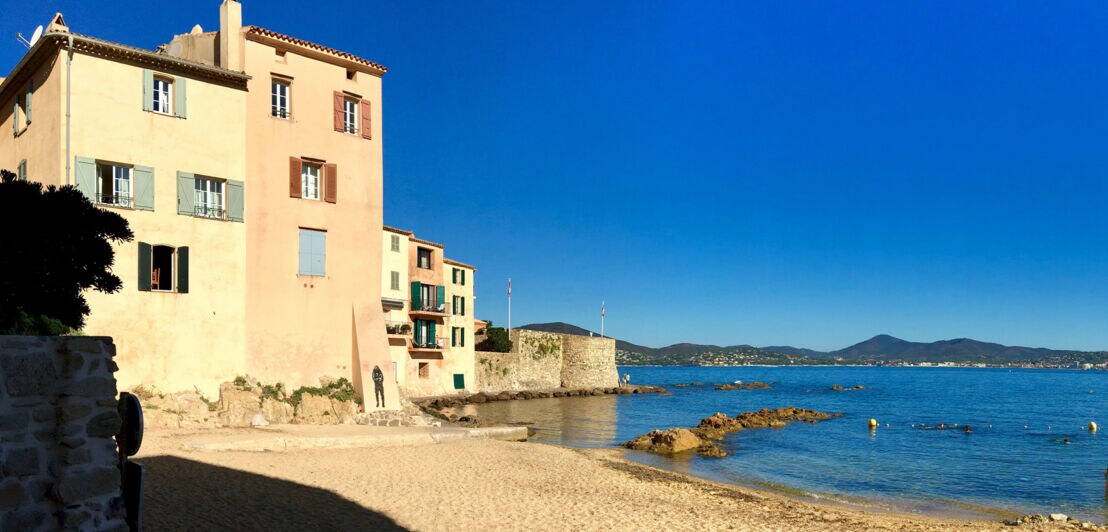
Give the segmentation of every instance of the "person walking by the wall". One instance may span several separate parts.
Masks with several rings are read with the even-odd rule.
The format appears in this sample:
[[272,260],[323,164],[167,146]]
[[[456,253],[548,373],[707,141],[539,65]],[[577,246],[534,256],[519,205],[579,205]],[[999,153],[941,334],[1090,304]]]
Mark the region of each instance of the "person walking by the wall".
[[375,399],[377,403],[377,407],[385,407],[385,402],[383,385],[384,379],[383,373],[379,367],[380,366],[374,366],[372,373],[372,378],[375,388]]

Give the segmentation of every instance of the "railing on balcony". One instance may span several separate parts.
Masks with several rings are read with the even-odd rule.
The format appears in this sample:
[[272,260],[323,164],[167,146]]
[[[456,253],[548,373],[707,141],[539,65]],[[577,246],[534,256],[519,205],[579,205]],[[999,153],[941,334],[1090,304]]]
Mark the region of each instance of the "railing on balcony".
[[412,308],[412,312],[426,312],[441,313],[445,314],[448,313],[448,309],[449,307],[447,303],[436,305],[424,303],[418,306]]
[[443,349],[445,343],[443,339],[438,339],[433,342],[416,338],[413,338],[412,342],[411,347],[415,349]]
[[412,333],[412,326],[409,322],[386,321],[386,332],[390,335],[407,335]]
[[197,204],[194,208],[194,215],[198,217],[225,220],[227,214],[225,209],[221,207]]
[[127,195],[109,194],[105,194],[96,194],[96,204],[133,208],[133,197]]

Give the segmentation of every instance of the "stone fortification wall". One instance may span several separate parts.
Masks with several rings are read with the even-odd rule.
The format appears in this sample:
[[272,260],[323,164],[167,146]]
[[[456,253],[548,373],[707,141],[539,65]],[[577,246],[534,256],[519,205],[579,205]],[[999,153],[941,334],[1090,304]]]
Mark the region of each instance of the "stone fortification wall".
[[120,429],[121,420],[117,412],[115,347],[109,337],[54,337],[0,336],[0,462],[3,474],[0,478],[0,530],[76,529],[85,530],[127,529],[121,491],[116,444],[113,437]]
[[476,391],[488,392],[542,390],[563,387],[567,388],[610,387],[619,384],[615,362],[615,342],[611,339],[524,330],[512,330],[511,335],[513,346],[511,353],[476,352]]
[[476,390],[483,392],[517,391],[556,388],[561,385],[562,347],[561,334],[522,330],[512,330],[511,335],[513,346],[511,353],[483,352],[479,351],[475,353]]
[[618,372],[615,362],[615,339],[572,335],[563,335],[563,360],[562,375],[563,387],[570,388],[610,387],[618,385]]

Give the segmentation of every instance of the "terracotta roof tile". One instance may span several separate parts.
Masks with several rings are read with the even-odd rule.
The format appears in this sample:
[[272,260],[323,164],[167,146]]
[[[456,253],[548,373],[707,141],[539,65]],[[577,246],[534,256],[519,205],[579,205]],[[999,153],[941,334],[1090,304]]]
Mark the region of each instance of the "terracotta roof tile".
[[387,67],[378,63],[335,49],[276,32],[256,26],[246,26],[244,29],[245,33],[265,36],[293,44],[310,48],[343,58],[371,67],[378,70],[382,73],[387,72]]

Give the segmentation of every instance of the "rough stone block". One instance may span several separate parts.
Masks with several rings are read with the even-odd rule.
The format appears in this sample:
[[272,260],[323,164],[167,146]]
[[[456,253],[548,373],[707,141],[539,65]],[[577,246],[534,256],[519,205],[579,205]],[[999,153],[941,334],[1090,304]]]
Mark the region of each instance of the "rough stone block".
[[94,337],[86,337],[74,336],[64,338],[64,345],[72,352],[78,352],[92,354],[99,354],[103,352],[104,344],[103,340],[98,339]]
[[5,530],[37,530],[50,527],[45,527],[48,516],[44,511],[31,508],[12,512],[6,515],[0,525],[0,529]]
[[64,423],[85,418],[87,416],[91,413],[91,407],[87,405],[77,404],[72,405],[61,408],[61,412],[60,421]]
[[28,416],[26,412],[15,412],[15,413],[0,415],[0,431],[26,430],[29,426]]
[[66,386],[62,393],[69,395],[100,398],[109,397],[115,397],[117,392],[116,387],[116,383],[115,378],[95,377],[85,379],[73,382]]
[[91,451],[86,447],[75,448],[71,449],[63,447],[59,449],[59,453],[63,462],[67,465],[71,466],[85,464],[91,461]]
[[54,406],[48,405],[44,405],[34,409],[32,413],[32,418],[37,422],[41,422],[56,419],[57,413]]
[[0,356],[0,367],[4,376],[5,391],[12,396],[18,396],[41,395],[50,393],[53,385],[58,377],[52,358],[41,354],[21,354],[7,354]]
[[100,467],[78,472],[65,472],[54,489],[55,495],[59,501],[65,504],[79,503],[93,497],[110,494],[120,489],[120,474],[118,469],[113,467]]
[[80,529],[82,524],[84,524],[92,518],[92,514],[86,510],[80,509],[70,510],[68,509],[63,512],[63,524],[66,529]]
[[69,438],[65,438],[60,442],[62,446],[70,448],[76,448],[80,447],[84,445],[86,441],[84,438],[74,437]]
[[12,449],[6,451],[4,457],[4,469],[5,473],[15,476],[25,476],[38,474],[40,470],[39,452],[37,448],[31,447],[32,448]]
[[10,479],[0,484],[0,510],[4,510],[19,507],[24,501],[26,494],[22,485],[14,479]]
[[119,433],[122,424],[122,420],[117,412],[107,412],[94,416],[88,423],[87,430],[87,434],[92,437],[110,437]]

